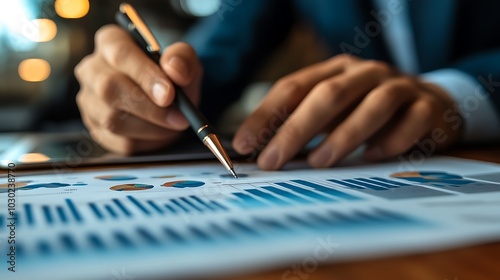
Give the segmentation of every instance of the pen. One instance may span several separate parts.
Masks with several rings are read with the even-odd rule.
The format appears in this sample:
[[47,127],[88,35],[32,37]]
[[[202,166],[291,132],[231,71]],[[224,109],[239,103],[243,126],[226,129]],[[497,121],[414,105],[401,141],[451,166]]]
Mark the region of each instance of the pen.
[[[199,138],[212,152],[230,173],[236,178],[238,177],[234,170],[233,164],[219,140],[213,129],[206,119],[186,95],[180,87],[174,84],[175,92],[175,97],[174,102],[179,109],[187,119],[190,125]],[[116,15],[116,19],[119,25],[120,25],[129,32],[136,42],[146,53],[152,60],[159,64],[161,55],[161,47],[152,32],[134,8],[129,3],[122,3]]]

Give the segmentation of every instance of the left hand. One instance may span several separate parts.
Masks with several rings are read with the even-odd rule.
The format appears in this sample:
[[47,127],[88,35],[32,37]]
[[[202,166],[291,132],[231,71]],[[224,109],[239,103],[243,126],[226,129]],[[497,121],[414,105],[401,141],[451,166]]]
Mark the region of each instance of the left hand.
[[[324,132],[328,134],[324,141],[308,155],[309,164],[318,168],[332,166],[362,144],[367,143],[365,158],[369,160],[381,160],[390,158],[408,151],[420,140],[431,135],[436,128],[442,129],[441,141],[435,143],[437,148],[442,148],[456,141],[460,137],[462,119],[455,110],[452,117],[448,115],[455,104],[454,100],[439,86],[421,81],[416,77],[405,75],[383,62],[371,60],[365,60],[349,55],[341,54],[323,62],[304,68],[281,79],[275,84],[261,104],[246,120],[238,130],[233,141],[234,148],[241,154],[249,154],[263,149],[258,158],[258,164],[262,169],[269,170],[279,169],[292,158],[315,136]],[[459,120],[460,125],[449,123],[452,118]]]

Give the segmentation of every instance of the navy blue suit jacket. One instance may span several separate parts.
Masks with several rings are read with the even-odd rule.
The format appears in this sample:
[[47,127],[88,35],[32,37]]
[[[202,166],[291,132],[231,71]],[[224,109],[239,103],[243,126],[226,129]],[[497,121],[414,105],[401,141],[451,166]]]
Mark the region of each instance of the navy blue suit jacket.
[[[298,20],[306,21],[326,43],[331,55],[347,52],[364,58],[382,60],[393,63],[381,34],[376,32],[376,23],[384,23],[373,14],[379,12],[372,4],[372,0],[223,0],[219,12],[200,21],[188,35],[187,41],[194,46],[205,68],[205,73],[202,92],[202,109],[212,120],[220,112],[220,108],[236,100],[244,87],[253,79],[255,74],[270,55],[288,35],[294,23]],[[459,0],[415,0],[407,2],[415,40],[421,73],[443,68],[454,68],[467,73],[479,80],[491,95],[497,110],[500,111],[500,32],[500,1],[479,0],[475,1]],[[370,28],[367,33],[365,28]]]

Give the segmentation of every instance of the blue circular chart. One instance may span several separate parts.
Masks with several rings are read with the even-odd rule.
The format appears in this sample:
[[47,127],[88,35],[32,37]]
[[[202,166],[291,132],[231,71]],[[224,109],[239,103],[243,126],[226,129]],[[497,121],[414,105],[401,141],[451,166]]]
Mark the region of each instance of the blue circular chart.
[[177,181],[167,182],[163,184],[161,185],[165,187],[182,188],[190,188],[203,186],[205,183],[201,181],[179,180],[181,181]]
[[110,190],[119,191],[133,191],[148,190],[153,188],[154,187],[153,185],[145,184],[123,184],[121,185],[117,185],[110,188]]
[[129,175],[104,175],[100,176],[96,176],[95,178],[97,179],[109,181],[117,181],[132,180],[137,179],[137,177]]

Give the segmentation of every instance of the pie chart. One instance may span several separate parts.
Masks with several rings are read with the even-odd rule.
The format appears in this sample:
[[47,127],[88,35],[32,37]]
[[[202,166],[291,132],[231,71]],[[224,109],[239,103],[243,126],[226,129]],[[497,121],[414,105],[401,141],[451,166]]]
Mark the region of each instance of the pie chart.
[[100,176],[96,176],[95,178],[97,179],[109,181],[115,181],[132,180],[137,179],[137,177],[128,175],[104,175]]
[[154,187],[153,185],[145,184],[120,184],[122,185],[117,185],[110,188],[110,190],[119,191],[133,191],[148,190]]
[[199,187],[205,184],[204,182],[200,181],[180,180],[182,181],[173,181],[164,183],[162,186],[168,187],[179,188],[188,188]]

